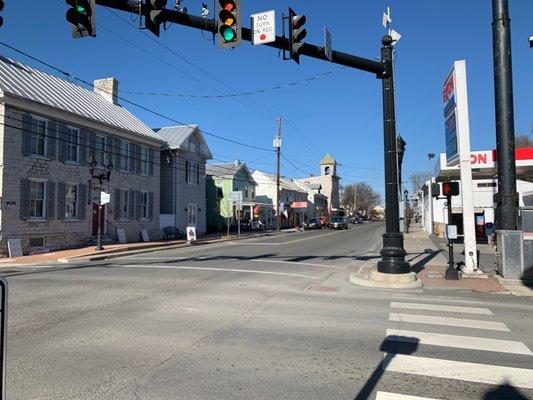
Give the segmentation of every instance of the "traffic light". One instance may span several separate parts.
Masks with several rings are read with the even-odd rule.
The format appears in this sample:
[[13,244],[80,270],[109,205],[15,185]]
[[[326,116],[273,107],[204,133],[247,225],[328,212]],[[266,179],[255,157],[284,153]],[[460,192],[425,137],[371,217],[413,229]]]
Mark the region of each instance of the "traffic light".
[[403,161],[405,151],[406,143],[400,135],[398,135],[396,139],[396,144],[398,159],[398,164],[401,168]]
[[440,187],[439,183],[431,183],[431,191],[432,197],[438,198],[440,195],[441,194]]
[[156,36],[160,36],[160,25],[162,23],[157,21],[157,18],[163,8],[165,8],[168,0],[146,0],[144,4],[143,12],[145,19],[145,27]]
[[301,41],[307,36],[307,32],[304,26],[306,22],[306,18],[305,15],[297,15],[293,9],[289,7],[289,45],[290,57],[299,65],[300,49],[305,44]]
[[[0,10],[1,12],[4,8],[4,1],[2,0],[0,0]],[[0,28],[3,24],[3,18],[4,17],[0,16]]]
[[219,46],[223,48],[233,48],[239,45],[241,41],[241,31],[240,8],[240,0],[217,0],[216,14],[218,15],[218,30]]
[[447,197],[455,196],[459,195],[459,182],[444,182],[442,185],[442,194]]
[[66,19],[72,26],[72,34],[73,38],[78,38],[90,36],[95,37],[96,35],[95,6],[95,0],[66,0],[66,3],[71,6],[66,13]]

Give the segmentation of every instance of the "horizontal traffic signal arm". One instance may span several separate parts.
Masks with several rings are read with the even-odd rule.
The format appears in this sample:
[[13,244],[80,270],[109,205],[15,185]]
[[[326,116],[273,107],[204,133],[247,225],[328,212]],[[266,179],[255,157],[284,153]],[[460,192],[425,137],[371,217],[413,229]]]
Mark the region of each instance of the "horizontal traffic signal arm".
[[[217,21],[168,9],[164,9],[157,15],[157,22],[161,23],[170,22],[217,34],[218,30],[218,26]],[[385,64],[381,62],[333,50],[332,53],[332,62],[336,64],[342,65],[376,74],[378,78],[387,78],[387,68]],[[138,12],[139,6],[138,0],[95,0],[98,5],[134,13]],[[300,55],[304,55],[312,58],[329,61],[325,54],[323,47],[307,43],[304,43],[300,50]],[[277,35],[274,42],[263,44],[263,46],[267,46],[283,50],[290,51],[289,39]],[[242,40],[251,41],[251,29],[243,27],[241,27],[241,32]]]

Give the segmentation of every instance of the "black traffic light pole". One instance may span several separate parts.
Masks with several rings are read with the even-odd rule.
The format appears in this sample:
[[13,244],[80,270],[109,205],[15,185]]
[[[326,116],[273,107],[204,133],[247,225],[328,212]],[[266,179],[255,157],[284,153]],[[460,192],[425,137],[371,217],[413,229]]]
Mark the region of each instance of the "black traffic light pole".
[[514,124],[512,69],[510,22],[508,6],[508,0],[492,0],[493,16],[492,28],[493,36],[493,45],[495,96],[496,131],[497,147],[498,177],[497,208],[497,228],[504,230],[517,230],[518,202],[516,191],[515,137]]
[[[393,40],[391,36],[387,35],[382,38],[381,61],[372,60],[333,50],[331,62],[375,74],[377,78],[382,80],[383,92],[383,105],[385,168],[386,205],[386,232],[383,236],[382,260],[378,264],[378,271],[383,273],[398,274],[410,272],[410,264],[404,260],[406,254],[403,244],[403,234],[399,231],[398,170],[396,156],[396,130],[393,73]],[[216,20],[208,19],[168,9],[151,11],[152,23],[159,24],[166,22],[170,22],[210,32],[214,34],[218,33],[218,24]],[[104,6],[134,13],[139,11],[139,0],[95,0],[98,5]],[[325,61],[330,61],[326,56],[324,47],[310,44],[305,42],[299,50],[299,54]],[[283,50],[290,51],[289,38],[276,36],[276,41],[262,45]],[[242,40],[251,41],[251,29],[242,27],[241,32]]]

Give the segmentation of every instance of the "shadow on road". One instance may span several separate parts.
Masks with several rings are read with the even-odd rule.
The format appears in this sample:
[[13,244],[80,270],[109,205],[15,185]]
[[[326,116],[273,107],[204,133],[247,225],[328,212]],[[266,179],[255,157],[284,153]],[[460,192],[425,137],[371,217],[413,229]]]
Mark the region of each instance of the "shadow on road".
[[369,400],[371,395],[381,378],[386,368],[392,360],[397,354],[410,355],[414,354],[417,351],[419,340],[413,337],[395,336],[388,336],[382,343],[379,350],[386,353],[383,361],[379,363],[369,378],[354,399],[355,400]]
[[425,249],[424,253],[410,253],[410,255],[415,255],[417,256],[411,259],[413,260],[424,254],[426,254],[426,256],[420,259],[414,264],[411,266],[411,270],[416,273],[419,273],[425,268],[423,267],[439,254],[441,253],[441,250]]
[[488,392],[484,395],[483,400],[528,400],[528,398],[521,394],[518,390],[508,383],[507,382],[501,385],[500,385],[495,389]]

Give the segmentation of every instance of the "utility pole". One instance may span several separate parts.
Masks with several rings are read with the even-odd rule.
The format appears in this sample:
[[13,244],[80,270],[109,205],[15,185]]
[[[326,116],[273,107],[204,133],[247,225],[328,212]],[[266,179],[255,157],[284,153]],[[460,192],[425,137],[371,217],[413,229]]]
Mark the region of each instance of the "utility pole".
[[281,136],[283,117],[277,117],[278,125],[278,130],[276,136],[274,140],[274,146],[276,153],[276,199],[276,228],[277,232],[281,232],[281,211],[280,207],[281,203],[280,182],[280,175],[281,149],[281,145],[282,141]]
[[493,36],[494,78],[496,131],[498,174],[497,213],[496,220],[498,229],[507,230],[517,230],[518,202],[516,186],[515,143],[512,69],[510,22],[508,6],[508,0],[492,0],[493,16],[492,28]]

